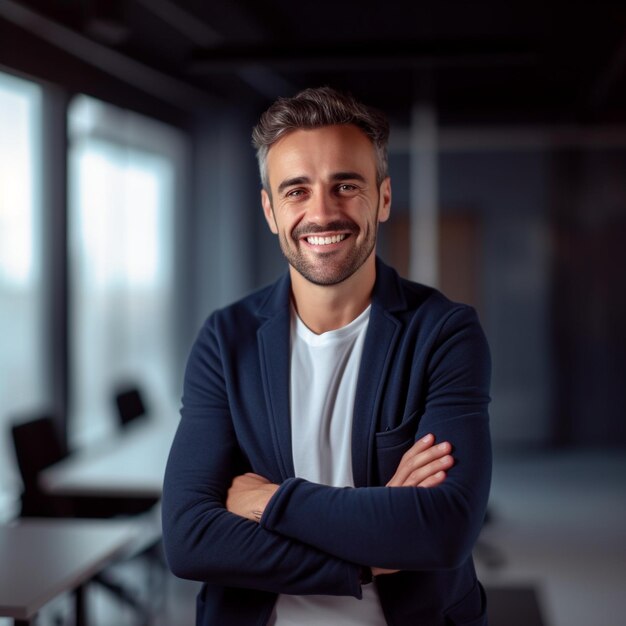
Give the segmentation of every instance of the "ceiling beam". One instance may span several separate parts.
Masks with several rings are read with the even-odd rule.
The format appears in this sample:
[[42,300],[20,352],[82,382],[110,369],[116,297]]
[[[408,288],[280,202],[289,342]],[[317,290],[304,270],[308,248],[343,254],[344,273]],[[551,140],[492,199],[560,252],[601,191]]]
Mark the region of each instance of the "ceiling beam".
[[174,106],[183,111],[202,111],[218,102],[203,91],[90,39],[61,24],[26,7],[13,0],[1,0],[0,5],[0,16],[13,24],[85,63],[105,72],[162,101]]
[[[224,43],[225,37],[201,19],[178,6],[170,0],[134,0],[145,9],[151,12],[188,39],[198,48],[211,49]],[[278,74],[267,67],[263,67],[256,64],[242,66],[233,66],[228,71],[237,74],[240,79],[250,87],[268,99],[274,99],[279,96],[295,92],[295,87],[288,81]]]

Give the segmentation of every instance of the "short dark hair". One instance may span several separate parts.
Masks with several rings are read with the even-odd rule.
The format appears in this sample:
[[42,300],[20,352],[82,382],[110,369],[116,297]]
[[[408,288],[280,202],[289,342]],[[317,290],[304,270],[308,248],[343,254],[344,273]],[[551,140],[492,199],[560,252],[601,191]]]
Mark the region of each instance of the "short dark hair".
[[269,192],[269,185],[267,171],[267,155],[270,147],[288,132],[299,129],[311,129],[333,125],[354,125],[361,129],[372,142],[375,150],[378,186],[388,175],[388,151],[389,123],[383,113],[358,101],[352,96],[329,87],[307,88],[290,98],[278,98],[261,116],[259,122],[253,129],[252,142],[256,149],[262,185]]

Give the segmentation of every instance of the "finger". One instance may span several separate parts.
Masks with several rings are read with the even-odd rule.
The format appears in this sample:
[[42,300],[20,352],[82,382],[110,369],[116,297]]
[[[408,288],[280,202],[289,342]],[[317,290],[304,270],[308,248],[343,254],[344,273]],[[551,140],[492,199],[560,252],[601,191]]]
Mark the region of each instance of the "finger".
[[402,459],[409,458],[427,449],[433,445],[435,440],[434,436],[429,433],[415,442],[408,451],[404,453]]
[[402,486],[408,478],[409,475],[437,459],[447,455],[451,452],[451,445],[447,442],[443,442],[435,446],[432,445],[414,454],[406,454],[403,456],[396,472],[387,486]]
[[434,436],[431,434],[427,434],[414,443],[410,449],[404,453],[393,477],[387,484],[387,486],[399,486],[406,478],[409,472],[413,467],[411,459],[415,458],[419,454],[430,448],[434,443]]
[[255,480],[257,480],[265,483],[270,482],[269,480],[262,476],[252,472],[248,472],[243,475],[245,476]]
[[238,483],[240,486],[253,489],[265,485],[270,484],[269,480],[262,476],[251,472],[249,472],[242,475],[237,478]]
[[383,568],[376,567],[372,567],[371,569],[373,577],[384,575],[393,574],[398,572],[400,570],[394,570]]
[[447,475],[445,471],[440,471],[427,478],[418,485],[416,486],[423,488],[431,488],[436,486],[442,483],[445,479]]
[[453,464],[453,458],[444,452],[450,449],[449,445],[439,448],[426,451],[398,471],[394,486],[418,486],[422,480],[442,469],[447,469]]
[[445,455],[417,469],[413,472],[409,474],[401,486],[421,486],[422,482],[442,471],[448,470],[454,463],[453,457],[449,455]]
[[[256,488],[257,487],[265,482],[265,480],[255,474],[247,473],[242,475],[236,476],[233,480],[230,487],[231,490],[239,491],[243,491]],[[262,483],[260,479],[264,480]]]

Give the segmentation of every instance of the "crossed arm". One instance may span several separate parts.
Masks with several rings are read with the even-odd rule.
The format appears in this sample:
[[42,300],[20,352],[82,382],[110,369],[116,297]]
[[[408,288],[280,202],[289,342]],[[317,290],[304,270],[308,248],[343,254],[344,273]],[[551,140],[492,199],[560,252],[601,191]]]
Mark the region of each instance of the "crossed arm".
[[[446,472],[454,463],[449,442],[443,442],[436,445],[433,434],[428,434],[417,441],[403,456],[395,473],[385,487],[415,487],[428,488],[437,486],[445,480]],[[229,512],[259,523],[268,503],[280,486],[255,473],[246,473],[234,478],[226,500],[226,507]],[[372,567],[372,575],[380,575],[394,573],[399,570]]]

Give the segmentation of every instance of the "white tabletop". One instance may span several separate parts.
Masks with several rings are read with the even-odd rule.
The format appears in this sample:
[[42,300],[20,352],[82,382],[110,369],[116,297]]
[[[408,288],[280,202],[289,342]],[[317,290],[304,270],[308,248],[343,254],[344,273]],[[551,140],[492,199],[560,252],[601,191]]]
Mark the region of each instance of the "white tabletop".
[[137,528],[132,524],[109,521],[31,518],[8,524],[0,524],[0,615],[20,620],[30,620],[41,607],[56,596],[75,589],[90,579],[129,547],[137,537]]
[[41,487],[49,493],[58,495],[83,496],[160,497],[167,458],[177,425],[179,420],[160,420],[147,418],[137,420],[124,427],[112,438],[96,446],[83,450],[44,470],[40,476]]

